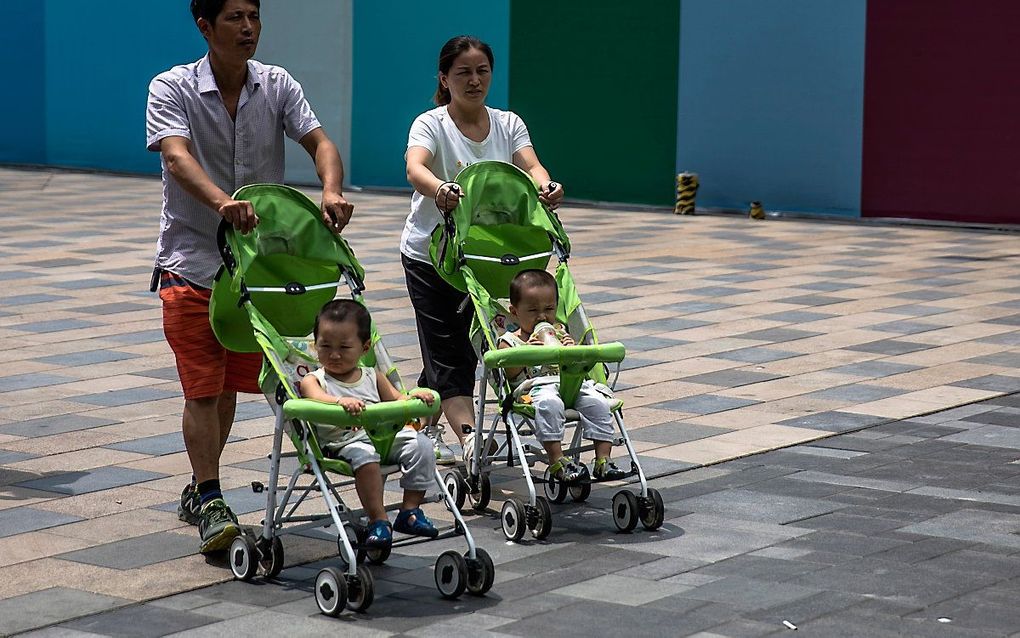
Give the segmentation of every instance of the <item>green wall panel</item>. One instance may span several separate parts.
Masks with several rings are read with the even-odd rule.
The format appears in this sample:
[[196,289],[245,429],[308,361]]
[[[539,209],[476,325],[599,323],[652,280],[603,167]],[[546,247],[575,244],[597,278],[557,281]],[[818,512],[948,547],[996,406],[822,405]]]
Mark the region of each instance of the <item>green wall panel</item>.
[[509,106],[526,121],[539,156],[554,178],[564,183],[569,198],[600,201],[671,205],[675,196],[675,178],[679,44],[679,3],[674,0],[600,0],[549,2],[545,0],[515,0],[511,1]]

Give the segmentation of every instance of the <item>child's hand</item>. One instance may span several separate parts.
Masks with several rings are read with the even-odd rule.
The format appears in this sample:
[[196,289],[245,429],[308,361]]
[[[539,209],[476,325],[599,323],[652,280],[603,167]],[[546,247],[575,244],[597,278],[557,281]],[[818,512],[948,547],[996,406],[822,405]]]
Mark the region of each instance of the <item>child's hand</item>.
[[572,337],[568,334],[564,334],[561,339],[562,344],[566,346],[571,346],[576,344]]
[[337,400],[337,405],[341,406],[350,414],[354,416],[360,415],[363,411],[365,407],[365,404],[362,400],[351,397],[342,397]]
[[537,346],[543,346],[545,345],[544,341],[540,338],[536,336],[532,336],[527,343],[528,345]]
[[432,392],[420,389],[411,392],[410,396],[418,399],[430,406],[434,403],[434,396]]

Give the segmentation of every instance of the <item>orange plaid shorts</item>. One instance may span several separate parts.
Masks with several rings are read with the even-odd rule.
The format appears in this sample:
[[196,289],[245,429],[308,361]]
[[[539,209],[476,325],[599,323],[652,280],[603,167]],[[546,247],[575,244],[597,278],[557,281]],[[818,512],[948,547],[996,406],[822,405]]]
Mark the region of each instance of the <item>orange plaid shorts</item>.
[[209,320],[209,302],[211,291],[194,285],[173,273],[162,272],[159,293],[162,303],[164,334],[175,355],[178,373],[186,400],[214,397],[226,392],[262,393],[257,383],[263,360],[262,353],[238,353],[227,350],[220,344],[212,330]]

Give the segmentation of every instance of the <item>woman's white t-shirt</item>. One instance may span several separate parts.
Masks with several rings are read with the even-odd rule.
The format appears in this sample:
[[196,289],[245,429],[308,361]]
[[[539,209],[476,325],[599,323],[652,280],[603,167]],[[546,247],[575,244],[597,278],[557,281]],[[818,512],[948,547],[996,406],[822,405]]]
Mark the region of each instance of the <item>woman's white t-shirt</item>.
[[[444,105],[421,114],[412,123],[409,134],[408,147],[423,147],[432,153],[431,171],[440,179],[450,182],[466,166],[482,160],[495,160],[511,163],[514,154],[521,149],[532,145],[527,128],[522,119],[514,113],[486,107],[490,121],[489,135],[481,142],[476,142],[463,135],[453,121]],[[429,245],[432,231],[441,222],[441,215],[432,197],[426,197],[415,191],[411,200],[411,211],[407,218],[401,239],[401,252],[412,260],[429,262]]]

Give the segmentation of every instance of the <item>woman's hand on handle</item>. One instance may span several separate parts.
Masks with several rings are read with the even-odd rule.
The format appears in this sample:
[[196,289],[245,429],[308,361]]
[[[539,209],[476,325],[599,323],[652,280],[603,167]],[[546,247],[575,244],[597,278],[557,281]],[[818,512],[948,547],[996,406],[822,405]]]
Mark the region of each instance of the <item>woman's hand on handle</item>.
[[548,207],[552,210],[557,209],[562,201],[564,193],[562,185],[554,181],[549,181],[541,185],[539,195],[539,199]]
[[444,213],[448,213],[456,207],[463,196],[463,192],[458,184],[454,182],[445,182],[439,186],[436,192],[435,199],[436,204],[439,210]]

